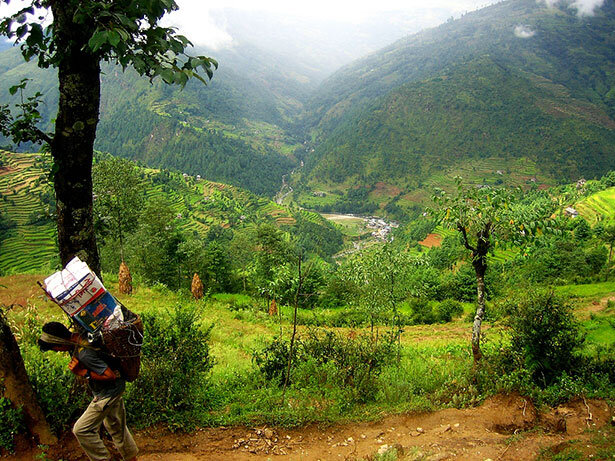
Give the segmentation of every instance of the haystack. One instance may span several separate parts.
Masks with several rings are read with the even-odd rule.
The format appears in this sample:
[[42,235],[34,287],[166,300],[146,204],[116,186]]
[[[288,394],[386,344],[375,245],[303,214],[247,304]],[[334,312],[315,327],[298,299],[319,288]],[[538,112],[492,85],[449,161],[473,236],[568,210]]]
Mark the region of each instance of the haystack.
[[132,294],[133,287],[132,286],[132,278],[128,266],[122,260],[119,270],[119,287],[118,289],[120,293],[125,294]]
[[275,316],[279,313],[278,312],[276,301],[275,299],[272,299],[270,304],[269,311],[269,316]]
[[201,299],[203,296],[204,289],[203,284],[200,279],[200,278],[196,272],[193,277],[192,283],[191,286],[191,292],[194,298],[197,300]]

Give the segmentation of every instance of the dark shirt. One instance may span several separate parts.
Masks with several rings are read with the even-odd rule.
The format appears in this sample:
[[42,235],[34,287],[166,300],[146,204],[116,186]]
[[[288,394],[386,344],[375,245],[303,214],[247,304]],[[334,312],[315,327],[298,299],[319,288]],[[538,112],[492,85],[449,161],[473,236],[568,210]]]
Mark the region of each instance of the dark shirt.
[[[99,399],[113,397],[122,394],[125,388],[125,380],[120,377],[113,380],[107,380],[103,381],[91,379],[88,380],[89,386],[95,397]],[[85,348],[79,348],[76,355],[81,364],[90,371],[102,375],[109,366],[104,359],[104,354],[96,350]]]

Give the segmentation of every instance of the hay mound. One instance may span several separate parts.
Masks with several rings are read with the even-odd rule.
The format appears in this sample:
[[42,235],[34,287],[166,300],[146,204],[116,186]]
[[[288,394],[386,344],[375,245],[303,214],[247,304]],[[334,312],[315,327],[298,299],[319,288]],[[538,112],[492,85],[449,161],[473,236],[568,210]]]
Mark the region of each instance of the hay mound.
[[203,293],[204,289],[203,284],[200,279],[200,278],[196,272],[193,277],[192,283],[191,286],[191,292],[194,298],[197,300],[201,299],[203,297]]
[[125,294],[132,294],[133,287],[132,286],[132,278],[128,267],[123,260],[119,269],[119,287],[118,289],[120,293]]

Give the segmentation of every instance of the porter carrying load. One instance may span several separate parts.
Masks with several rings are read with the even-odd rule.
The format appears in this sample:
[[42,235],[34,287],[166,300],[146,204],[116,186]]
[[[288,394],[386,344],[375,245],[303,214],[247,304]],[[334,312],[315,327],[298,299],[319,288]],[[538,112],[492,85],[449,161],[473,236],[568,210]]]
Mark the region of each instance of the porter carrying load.
[[88,339],[92,342],[100,338],[107,352],[118,361],[122,377],[127,381],[133,381],[137,378],[140,367],[140,356],[143,339],[143,325],[139,316],[125,307],[109,293],[94,272],[76,256],[68,263],[64,269],[53,274],[45,279],[40,285],[52,301],[59,305],[75,325],[88,333]]

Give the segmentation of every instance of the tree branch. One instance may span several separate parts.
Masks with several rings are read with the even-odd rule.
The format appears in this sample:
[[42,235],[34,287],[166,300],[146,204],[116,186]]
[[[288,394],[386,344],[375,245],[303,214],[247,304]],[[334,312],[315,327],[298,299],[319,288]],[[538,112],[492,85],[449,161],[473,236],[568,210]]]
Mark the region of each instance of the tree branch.
[[457,228],[461,233],[462,234],[465,248],[475,253],[477,249],[469,244],[469,242],[466,229],[465,228],[462,224],[458,222],[457,224]]

